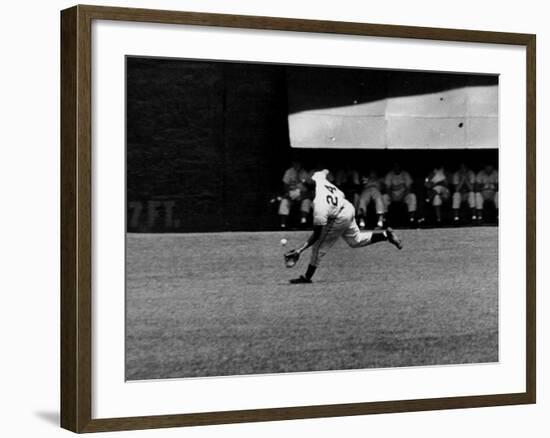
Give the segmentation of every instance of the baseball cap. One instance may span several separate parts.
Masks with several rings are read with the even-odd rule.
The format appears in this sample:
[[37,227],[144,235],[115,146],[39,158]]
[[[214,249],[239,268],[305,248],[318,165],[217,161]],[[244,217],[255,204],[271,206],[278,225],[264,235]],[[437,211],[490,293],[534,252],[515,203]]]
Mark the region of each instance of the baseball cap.
[[317,183],[319,181],[326,181],[327,177],[328,173],[329,175],[329,170],[325,169],[322,169],[324,170],[314,172],[311,178],[311,179]]

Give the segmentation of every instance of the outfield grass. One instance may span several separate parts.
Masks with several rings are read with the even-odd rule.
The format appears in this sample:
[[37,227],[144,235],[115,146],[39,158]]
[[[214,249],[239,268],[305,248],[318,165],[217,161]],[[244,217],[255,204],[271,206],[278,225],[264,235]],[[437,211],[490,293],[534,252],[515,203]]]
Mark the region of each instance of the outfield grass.
[[316,275],[314,285],[290,285],[287,280],[305,271],[309,257],[309,251],[294,269],[285,269],[282,257],[284,251],[279,242],[282,237],[290,239],[286,250],[307,238],[308,232],[219,233],[203,234],[129,234],[127,238],[127,286],[126,375],[129,380],[385,367],[492,362],[498,361],[498,227],[399,231],[406,247],[400,252],[386,242],[359,249],[351,249],[341,240],[325,257]]

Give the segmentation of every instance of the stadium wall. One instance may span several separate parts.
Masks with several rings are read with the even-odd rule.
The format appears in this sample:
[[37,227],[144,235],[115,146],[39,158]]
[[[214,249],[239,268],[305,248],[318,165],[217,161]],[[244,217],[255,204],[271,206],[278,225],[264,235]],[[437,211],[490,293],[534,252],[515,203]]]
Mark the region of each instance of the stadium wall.
[[359,69],[324,68],[320,71],[310,67],[288,68],[289,129],[291,146],[299,148],[378,149],[479,149],[498,147],[498,77],[494,75],[484,75],[391,71]]
[[[373,113],[396,114],[399,110],[398,99],[425,99],[438,93],[456,98],[446,100],[450,111],[458,107],[465,81],[470,81],[471,87],[495,88],[495,77],[416,73],[415,80],[410,81],[410,73],[326,68],[310,68],[273,65],[213,62],[129,57],[127,61],[127,230],[134,232],[175,232],[270,229],[277,226],[276,204],[268,201],[280,194],[282,174],[293,158],[301,160],[306,167],[336,167],[351,163],[360,170],[375,168],[382,174],[396,161],[401,161],[419,182],[436,163],[445,163],[451,167],[464,160],[475,168],[486,162],[498,163],[498,152],[496,148],[463,149],[433,146],[423,150],[381,148],[365,142],[361,148],[319,143],[320,148],[291,146],[293,115],[323,111],[348,111],[350,99]],[[378,134],[374,128],[366,131],[352,131],[357,139]]]
[[[286,84],[284,70],[277,66],[129,58],[127,64],[127,177],[128,229],[132,231],[200,231],[234,229],[257,229],[264,222],[269,198],[280,177],[279,173],[289,160]],[[160,210],[159,215],[166,215],[167,207],[172,218],[161,217],[149,211]]]

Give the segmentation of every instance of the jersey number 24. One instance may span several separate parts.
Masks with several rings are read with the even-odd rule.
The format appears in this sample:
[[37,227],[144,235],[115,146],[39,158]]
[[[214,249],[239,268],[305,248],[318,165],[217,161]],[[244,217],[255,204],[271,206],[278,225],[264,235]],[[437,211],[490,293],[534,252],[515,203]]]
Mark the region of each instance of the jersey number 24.
[[[326,196],[327,203],[329,203],[334,206],[337,206],[338,204],[338,198],[328,195]],[[337,189],[331,186],[325,185],[325,187],[332,195],[336,190]]]

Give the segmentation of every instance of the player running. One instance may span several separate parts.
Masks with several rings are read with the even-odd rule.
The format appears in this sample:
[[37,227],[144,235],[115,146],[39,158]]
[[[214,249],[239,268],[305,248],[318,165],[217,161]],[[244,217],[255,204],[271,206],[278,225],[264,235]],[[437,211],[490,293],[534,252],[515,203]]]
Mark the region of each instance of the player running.
[[313,246],[309,265],[305,274],[295,279],[290,280],[291,284],[310,283],[320,261],[340,236],[343,238],[350,247],[357,248],[383,241],[388,241],[400,249],[402,248],[401,240],[390,227],[385,230],[361,231],[355,221],[355,208],[338,188],[327,180],[328,169],[313,173],[312,179],[315,184],[315,197],[313,203],[313,233],[305,243],[298,248],[287,252],[284,256],[286,266],[290,268],[294,266],[303,252],[308,248]]

